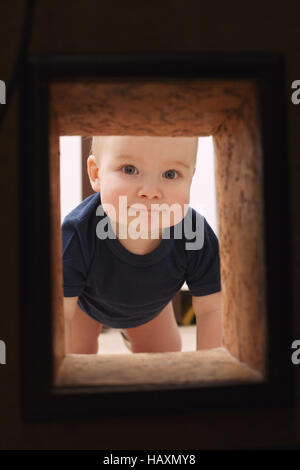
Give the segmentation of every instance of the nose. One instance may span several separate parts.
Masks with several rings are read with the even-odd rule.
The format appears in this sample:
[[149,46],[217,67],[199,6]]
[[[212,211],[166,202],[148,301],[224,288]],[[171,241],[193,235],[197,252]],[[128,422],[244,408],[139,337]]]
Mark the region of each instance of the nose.
[[146,199],[144,198],[151,199],[159,199],[162,197],[162,193],[158,182],[152,179],[147,179],[143,184],[138,191],[138,196],[141,198]]

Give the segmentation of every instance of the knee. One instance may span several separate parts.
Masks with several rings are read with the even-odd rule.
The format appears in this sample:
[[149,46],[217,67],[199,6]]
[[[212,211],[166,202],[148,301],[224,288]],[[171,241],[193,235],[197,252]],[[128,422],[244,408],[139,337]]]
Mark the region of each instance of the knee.
[[182,350],[182,340],[180,335],[179,335],[174,345],[174,349],[172,349],[172,351],[177,352],[183,351]]
[[97,354],[98,352],[98,341],[91,341],[87,342],[76,342],[72,344],[72,353],[70,354]]
[[169,351],[172,352],[180,352],[182,349],[182,340],[180,332],[178,328],[177,328],[170,339],[171,340],[169,343]]
[[176,352],[180,352],[182,349],[182,341],[180,336],[170,342],[163,344],[147,344],[149,345],[131,343],[131,352],[134,353],[159,353]]

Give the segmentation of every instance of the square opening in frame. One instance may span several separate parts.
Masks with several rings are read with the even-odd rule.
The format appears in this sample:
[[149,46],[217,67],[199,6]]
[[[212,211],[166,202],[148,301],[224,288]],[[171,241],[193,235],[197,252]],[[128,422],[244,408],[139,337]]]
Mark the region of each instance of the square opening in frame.
[[[285,144],[283,102],[279,99],[271,127],[269,106],[272,92],[282,93],[282,60],[277,57],[223,57],[205,57],[195,54],[188,59],[183,56],[169,56],[168,60],[155,56],[135,57],[31,58],[23,81],[22,130],[21,186],[22,248],[22,298],[21,336],[30,342],[26,363],[22,357],[22,409],[25,418],[58,417],[100,417],[104,414],[170,412],[203,408],[265,406],[270,403],[287,404],[290,400],[291,371],[285,362],[290,334],[290,318],[282,326],[274,312],[285,299],[283,292],[274,293],[271,284],[278,281],[280,269],[290,273],[289,258],[280,257],[270,270],[270,235],[275,223],[269,197],[274,201],[273,186],[284,166],[280,152]],[[215,155],[221,270],[223,333],[223,347],[199,351],[116,355],[80,355],[66,354],[63,305],[62,241],[61,236],[60,196],[59,139],[63,135],[146,136],[213,136]],[[277,367],[270,361],[270,353],[276,344]],[[278,236],[280,240],[290,234],[286,231]],[[282,288],[287,293],[289,286],[287,281]]]

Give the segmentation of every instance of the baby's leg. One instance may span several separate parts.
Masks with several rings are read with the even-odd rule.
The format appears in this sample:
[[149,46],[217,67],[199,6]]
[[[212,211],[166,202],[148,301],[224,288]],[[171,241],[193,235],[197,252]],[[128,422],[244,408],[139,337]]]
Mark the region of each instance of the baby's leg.
[[160,352],[181,351],[182,344],[179,329],[175,318],[172,301],[172,299],[163,310],[154,319],[143,325],[137,327],[125,329],[125,332],[131,342],[131,348],[133,353],[142,352]]
[[71,351],[66,352],[72,354],[97,354],[98,350],[98,337],[102,330],[103,325],[92,318],[88,315],[77,305],[75,313],[71,321],[72,341],[72,347]]

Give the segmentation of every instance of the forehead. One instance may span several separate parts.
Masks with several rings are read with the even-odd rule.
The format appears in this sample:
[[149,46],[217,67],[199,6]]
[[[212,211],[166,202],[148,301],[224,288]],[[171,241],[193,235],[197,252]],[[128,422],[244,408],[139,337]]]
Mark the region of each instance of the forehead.
[[161,158],[181,158],[189,160],[194,157],[197,149],[198,137],[163,137],[141,136],[97,136],[93,142],[95,151],[101,155],[108,154],[112,157],[117,157],[122,154],[135,157],[153,157],[156,155]]

